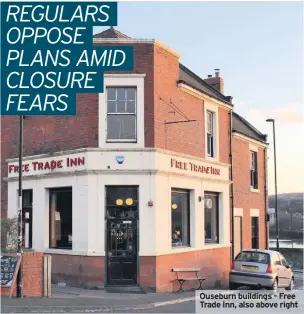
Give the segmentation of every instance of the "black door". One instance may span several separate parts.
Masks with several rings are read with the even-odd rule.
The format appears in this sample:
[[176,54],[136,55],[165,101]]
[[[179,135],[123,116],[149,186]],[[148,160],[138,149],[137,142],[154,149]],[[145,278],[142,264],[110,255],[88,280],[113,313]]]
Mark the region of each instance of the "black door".
[[106,235],[107,241],[107,285],[137,285],[137,261],[138,251],[137,240],[138,236],[137,232],[138,220],[138,206],[137,187],[127,186],[118,186],[114,187],[106,187],[106,221],[107,231]]
[[252,217],[252,248],[254,249],[258,249],[259,247],[259,226],[258,221],[259,217]]
[[108,239],[108,270],[107,277],[109,285],[133,285],[137,283],[137,248],[136,244],[137,234],[137,220],[111,220],[113,219],[107,221]]

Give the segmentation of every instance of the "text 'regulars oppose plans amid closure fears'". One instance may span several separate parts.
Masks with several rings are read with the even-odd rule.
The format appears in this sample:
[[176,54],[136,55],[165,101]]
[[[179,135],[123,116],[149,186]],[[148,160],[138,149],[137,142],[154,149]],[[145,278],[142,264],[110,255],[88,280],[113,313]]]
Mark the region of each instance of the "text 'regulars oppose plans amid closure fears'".
[[103,75],[105,70],[133,70],[133,46],[111,46],[93,45],[93,26],[113,26],[117,24],[117,2],[95,2],[69,3],[59,4],[55,2],[43,4],[14,4],[2,3],[1,19],[7,22],[3,24],[5,37],[1,48],[2,56],[1,64],[6,80],[2,95],[1,114],[8,115],[22,114],[27,115],[76,115],[76,93],[103,93]]

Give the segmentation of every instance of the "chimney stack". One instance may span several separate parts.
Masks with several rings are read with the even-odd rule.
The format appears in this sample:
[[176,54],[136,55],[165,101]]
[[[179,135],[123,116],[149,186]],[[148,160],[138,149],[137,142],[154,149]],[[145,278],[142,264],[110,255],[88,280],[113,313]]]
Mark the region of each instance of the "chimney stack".
[[208,75],[208,78],[206,79],[203,80],[221,93],[223,94],[224,92],[224,82],[223,78],[220,77],[220,69],[214,69],[215,73],[215,75],[213,78],[212,75]]

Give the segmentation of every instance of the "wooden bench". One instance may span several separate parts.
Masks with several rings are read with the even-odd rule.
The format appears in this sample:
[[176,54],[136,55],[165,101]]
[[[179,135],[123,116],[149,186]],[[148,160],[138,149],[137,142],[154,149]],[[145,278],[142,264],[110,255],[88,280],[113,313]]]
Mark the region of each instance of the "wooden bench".
[[[178,283],[179,281],[179,288],[176,292],[176,293],[181,291],[184,292],[183,288],[183,284],[187,281],[198,281],[199,285],[200,286],[196,289],[199,290],[203,290],[203,282],[208,278],[204,277],[199,277],[198,274],[199,270],[200,272],[200,268],[173,268],[171,271],[176,273],[176,277],[177,277],[173,282],[177,281]],[[178,276],[178,273],[195,273],[195,277],[182,276]]]

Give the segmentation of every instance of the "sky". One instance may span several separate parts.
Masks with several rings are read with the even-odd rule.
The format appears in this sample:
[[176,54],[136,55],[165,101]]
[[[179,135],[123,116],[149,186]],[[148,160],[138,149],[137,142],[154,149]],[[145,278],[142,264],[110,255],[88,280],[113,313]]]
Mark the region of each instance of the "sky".
[[[269,194],[274,194],[274,161],[272,124],[264,122],[268,118],[276,118],[276,138],[278,193],[304,192],[304,149],[303,138],[304,122],[303,113],[304,109],[303,80],[303,43],[304,39],[303,2],[152,2],[118,2],[118,30],[134,38],[156,38],[181,54],[181,62],[201,77],[206,79],[208,74],[214,74],[214,69],[219,68],[224,81],[224,95],[233,96],[234,109],[268,137],[269,146],[268,173]],[[104,28],[96,27],[94,33],[104,30]]]

